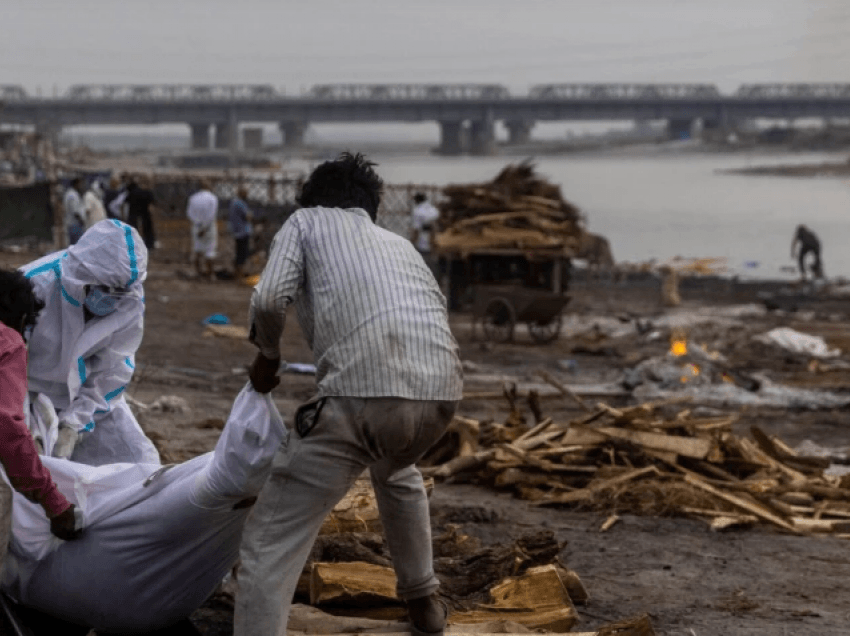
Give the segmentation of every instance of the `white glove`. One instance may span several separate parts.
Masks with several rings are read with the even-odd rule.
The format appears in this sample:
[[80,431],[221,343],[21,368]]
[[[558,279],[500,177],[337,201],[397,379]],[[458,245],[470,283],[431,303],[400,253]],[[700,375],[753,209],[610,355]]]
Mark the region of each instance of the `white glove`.
[[57,440],[54,446],[53,452],[53,456],[59,458],[69,458],[73,452],[79,436],[78,432],[74,429],[66,426],[60,425]]

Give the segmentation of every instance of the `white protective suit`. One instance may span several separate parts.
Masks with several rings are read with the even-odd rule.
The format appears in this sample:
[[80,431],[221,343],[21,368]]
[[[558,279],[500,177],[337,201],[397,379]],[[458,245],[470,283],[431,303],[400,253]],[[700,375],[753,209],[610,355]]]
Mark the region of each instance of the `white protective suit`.
[[[80,434],[71,459],[91,466],[120,462],[160,464],[159,455],[151,441],[146,437],[122,395],[133,374],[135,354],[142,340],[144,304],[143,282],[146,276],[147,250],[136,229],[116,220],[103,220],[86,231],[77,244],[42,258],[21,269],[34,285],[35,293],[46,305],[29,340],[28,387],[31,397],[41,393],[50,400],[58,412],[60,425],[71,427]],[[129,293],[119,301],[116,311],[109,315],[85,320],[83,308],[87,284],[129,288]]]
[[249,500],[258,495],[269,475],[276,452],[289,435],[270,397],[255,392],[249,384],[240,392],[214,451],[173,467],[139,464],[121,464],[93,467],[51,457],[42,458],[61,492],[83,512],[84,530],[80,539],[65,543],[52,536],[43,510],[16,492],[13,507],[12,538],[2,574],[2,590],[23,605],[98,631],[125,633],[143,633],[163,628],[188,616],[210,596],[238,560],[243,527],[251,509]]

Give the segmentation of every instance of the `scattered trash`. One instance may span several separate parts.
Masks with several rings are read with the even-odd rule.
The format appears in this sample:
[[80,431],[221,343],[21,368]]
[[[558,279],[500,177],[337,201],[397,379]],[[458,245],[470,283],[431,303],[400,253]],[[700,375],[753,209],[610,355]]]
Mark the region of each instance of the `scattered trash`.
[[780,327],[758,336],[753,337],[756,341],[775,345],[792,352],[803,354],[819,358],[829,358],[841,355],[840,349],[830,349],[822,337],[808,335],[787,327]]
[[208,325],[203,335],[205,337],[224,337],[239,340],[248,341],[249,336],[249,332],[247,328],[242,326],[226,324],[208,324]]
[[217,313],[209,316],[202,320],[202,324],[209,325],[226,325],[230,324],[230,319],[224,314]]
[[293,363],[283,362],[281,365],[281,372],[297,374],[308,374],[312,375],[316,373],[316,367],[314,364],[304,363]]

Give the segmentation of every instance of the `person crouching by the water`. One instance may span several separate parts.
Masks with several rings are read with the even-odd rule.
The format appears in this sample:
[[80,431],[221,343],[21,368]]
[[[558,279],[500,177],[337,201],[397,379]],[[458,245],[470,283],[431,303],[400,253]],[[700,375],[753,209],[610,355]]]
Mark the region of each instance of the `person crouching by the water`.
[[791,247],[791,254],[792,258],[796,256],[798,260],[798,265],[802,279],[807,280],[806,265],[806,256],[811,253],[814,257],[810,269],[813,279],[824,278],[821,257],[821,246],[820,241],[813,231],[809,229],[806,225],[801,224],[797,226]]
[[462,374],[457,344],[449,328],[446,302],[433,276],[409,240],[375,225],[383,182],[363,155],[345,154],[316,168],[303,186],[299,199],[302,208],[289,217],[274,239],[269,260],[252,297],[250,317],[252,340],[260,349],[248,375],[255,390],[265,394],[277,386],[280,363],[280,341],[288,306],[294,304],[301,329],[311,346],[317,367],[318,394],[299,408],[294,416],[295,430],[280,450],[246,527],[242,547],[235,617],[235,636],[267,636],[285,632],[292,595],[324,519],[363,471],[369,468],[383,526],[397,576],[397,595],[406,602],[414,634],[443,635],[447,609],[435,596],[440,583],[434,573],[428,500],[417,462],[444,433],[462,396]]
[[[61,540],[76,539],[80,533],[76,528],[74,507],[58,489],[49,472],[42,463],[32,436],[27,426],[25,407],[27,395],[27,347],[24,339],[31,332],[44,305],[36,296],[31,282],[20,272],[0,270],[0,399],[0,461],[11,486],[30,500],[40,504],[51,522],[50,531]],[[4,560],[11,531],[12,493],[4,480],[0,478],[0,570]]]

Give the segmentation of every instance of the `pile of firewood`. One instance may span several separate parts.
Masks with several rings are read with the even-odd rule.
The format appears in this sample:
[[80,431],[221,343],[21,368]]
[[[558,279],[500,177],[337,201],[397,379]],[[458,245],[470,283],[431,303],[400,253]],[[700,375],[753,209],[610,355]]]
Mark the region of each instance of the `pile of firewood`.
[[741,437],[731,431],[740,414],[717,417],[696,417],[683,405],[666,401],[618,409],[601,403],[582,417],[561,425],[541,416],[536,407],[536,425],[526,426],[515,393],[505,390],[512,408],[505,424],[455,417],[445,438],[430,454],[430,465],[422,471],[432,478],[475,482],[512,490],[519,496],[540,505],[561,505],[610,512],[613,524],[617,513],[700,517],[717,529],[765,523],[792,533],[829,533],[850,538],[850,476],[842,478],[823,475],[829,459],[801,456],[776,437],[769,436],[756,426],[751,427],[752,439]]
[[[434,568],[441,581],[440,593],[450,608],[449,625],[476,624],[486,632],[520,631],[524,628],[558,633],[571,631],[580,618],[575,606],[588,602],[589,595],[578,575],[564,566],[557,558],[563,547],[549,530],[531,532],[510,543],[485,547],[476,539],[461,532],[458,525],[448,524],[433,538]],[[366,619],[404,620],[406,609],[395,593],[396,580],[387,548],[381,534],[381,525],[374,493],[368,479],[361,479],[335,508],[322,527],[296,591],[296,599],[330,614]],[[651,636],[654,632],[645,614],[585,635],[619,634],[623,636]],[[356,622],[348,626],[355,632]]]
[[505,167],[493,181],[486,183],[448,186],[442,191],[447,198],[440,206],[440,230],[435,237],[435,244],[439,250],[468,251],[491,249],[545,249],[562,252],[569,256],[578,253],[584,233],[582,215],[578,209],[563,198],[559,188],[536,175],[532,164],[525,162]]

